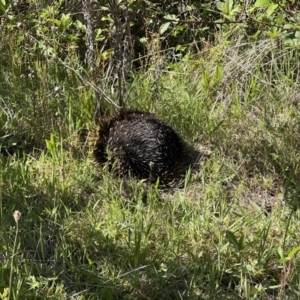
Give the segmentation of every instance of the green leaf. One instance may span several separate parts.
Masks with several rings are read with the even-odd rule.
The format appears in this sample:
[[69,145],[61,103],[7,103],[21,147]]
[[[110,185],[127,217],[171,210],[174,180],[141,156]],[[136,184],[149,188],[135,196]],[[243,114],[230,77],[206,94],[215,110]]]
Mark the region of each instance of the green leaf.
[[178,21],[179,19],[175,16],[177,15],[172,15],[174,14],[170,15],[167,15],[163,18],[170,21]]
[[296,31],[295,36],[297,39],[300,39],[300,31]]
[[99,29],[95,29],[93,34],[95,42],[96,41],[101,41],[105,39],[105,35],[102,34],[103,30],[102,32],[102,29],[98,28]]
[[268,15],[266,16],[271,16],[276,9],[277,9],[278,5],[279,4],[272,3],[268,6],[266,14]]
[[260,8],[264,8],[269,7],[271,3],[270,0],[257,0],[254,5],[254,7]]
[[169,27],[171,23],[172,22],[167,22],[163,24],[162,24],[160,28],[160,34],[163,34]]
[[279,257],[279,263],[283,263],[287,261],[287,260],[284,256],[283,250],[282,247],[279,246],[277,249],[278,259]]
[[244,249],[245,247],[245,237],[243,233],[242,235],[238,242],[238,246],[240,251]]
[[114,22],[112,18],[109,16],[104,16],[100,19],[103,21],[110,21],[108,22],[113,23]]
[[294,28],[294,25],[292,24],[286,24],[282,27],[285,29],[290,29]]
[[101,59],[105,61],[110,58],[113,53],[113,50],[111,49],[109,49],[101,53]]
[[225,3],[221,2],[217,2],[217,6],[216,4],[218,10],[222,12],[224,12],[225,8]]
[[293,258],[294,255],[298,253],[296,252],[299,252],[300,250],[300,246],[293,248],[290,252],[289,251],[288,258],[291,258],[289,259]]
[[226,5],[226,9],[227,13],[225,14],[230,15],[231,15],[231,11],[233,7],[233,0],[226,0],[225,5]]
[[233,14],[231,13],[233,8],[233,0],[226,0],[225,3],[219,2],[217,4],[217,8],[223,13],[228,16]]
[[239,250],[239,244],[237,239],[233,232],[229,231],[226,231],[226,235],[227,239],[236,250]]
[[0,11],[2,11],[6,13],[9,9],[10,7],[10,3],[8,2],[7,4],[5,0],[0,0]]
[[60,29],[62,32],[66,31],[68,27],[72,24],[72,17],[71,19],[70,14],[62,14],[60,21]]
[[48,140],[46,140],[46,146],[50,153],[53,155],[55,154],[55,151],[58,145],[58,143],[56,142],[54,134],[51,133],[50,135],[50,139]]
[[274,31],[276,32],[268,31],[265,33],[271,38],[277,38],[279,36],[280,32],[281,31]]

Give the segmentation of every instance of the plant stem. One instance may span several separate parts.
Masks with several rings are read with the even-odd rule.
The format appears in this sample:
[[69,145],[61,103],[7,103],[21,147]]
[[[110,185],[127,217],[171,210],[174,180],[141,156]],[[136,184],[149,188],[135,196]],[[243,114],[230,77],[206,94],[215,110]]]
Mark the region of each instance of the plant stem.
[[16,250],[17,239],[18,233],[18,222],[16,222],[16,229],[14,243],[12,256],[11,261],[10,279],[9,282],[9,293],[8,300],[13,299],[11,298],[12,292],[11,292],[12,290],[12,283],[14,267],[14,258]]

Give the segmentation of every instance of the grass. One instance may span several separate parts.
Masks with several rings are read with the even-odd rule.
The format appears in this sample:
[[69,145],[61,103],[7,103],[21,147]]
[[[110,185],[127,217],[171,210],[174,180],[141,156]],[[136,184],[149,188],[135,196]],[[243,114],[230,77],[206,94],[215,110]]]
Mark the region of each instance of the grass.
[[[20,60],[8,59],[0,74],[1,78],[0,99],[3,103],[0,113],[1,151],[8,150],[15,154],[1,156],[0,197],[0,299],[298,299],[300,295],[299,254],[299,146],[299,98],[297,53],[274,47],[273,42],[269,40],[246,45],[239,41],[231,44],[221,42],[215,47],[210,47],[198,55],[170,65],[159,81],[159,98],[153,98],[153,69],[133,75],[128,91],[131,107],[152,111],[170,123],[189,143],[202,146],[206,153],[187,179],[184,188],[167,191],[132,180],[122,180],[105,170],[96,170],[91,163],[91,149],[87,148],[81,133],[92,127],[95,102],[91,86],[85,85],[76,74],[76,56],[69,68],[59,60],[55,65],[32,58],[30,62],[34,70],[34,77],[22,72]],[[16,209],[23,214],[17,223],[11,218]],[[114,96],[108,87],[104,87],[107,95]],[[10,133],[15,139],[6,138]]]

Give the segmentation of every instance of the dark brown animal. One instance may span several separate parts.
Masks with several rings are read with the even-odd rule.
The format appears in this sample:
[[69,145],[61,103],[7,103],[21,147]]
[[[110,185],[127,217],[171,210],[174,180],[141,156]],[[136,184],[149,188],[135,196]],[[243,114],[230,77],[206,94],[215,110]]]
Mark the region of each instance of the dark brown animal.
[[192,156],[186,144],[172,128],[153,114],[147,112],[135,111],[124,111],[99,123],[100,128],[96,135],[96,141],[93,154],[96,162],[101,165],[107,163],[111,166],[115,165],[115,170],[121,175],[130,175],[139,179],[147,179],[154,183],[159,179],[160,183],[168,186],[184,176],[186,171],[193,160]]

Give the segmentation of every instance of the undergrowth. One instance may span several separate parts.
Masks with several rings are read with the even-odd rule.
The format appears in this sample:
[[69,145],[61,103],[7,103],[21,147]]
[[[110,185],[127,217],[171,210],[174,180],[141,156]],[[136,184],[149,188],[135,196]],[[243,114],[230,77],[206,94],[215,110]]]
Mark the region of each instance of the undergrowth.
[[[168,190],[127,179],[120,179],[105,169],[97,170],[92,164],[87,132],[93,125],[96,102],[92,86],[85,85],[76,66],[76,56],[72,62],[28,60],[29,66],[24,72],[15,57],[6,57],[6,68],[1,69],[0,116],[1,166],[0,181],[0,299],[271,299],[298,299],[300,295],[299,256],[299,164],[299,74],[298,49],[287,50],[269,39],[246,44],[242,41],[225,42],[220,38],[215,45],[211,45],[195,56],[188,56],[180,62],[169,63],[154,86],[155,66],[143,72],[132,74],[127,88],[129,105],[133,108],[152,111],[172,125],[181,136],[204,153],[186,181],[184,188]],[[114,93],[108,83],[102,89],[113,97]],[[21,212],[21,218],[17,220],[12,218],[13,211]]]

